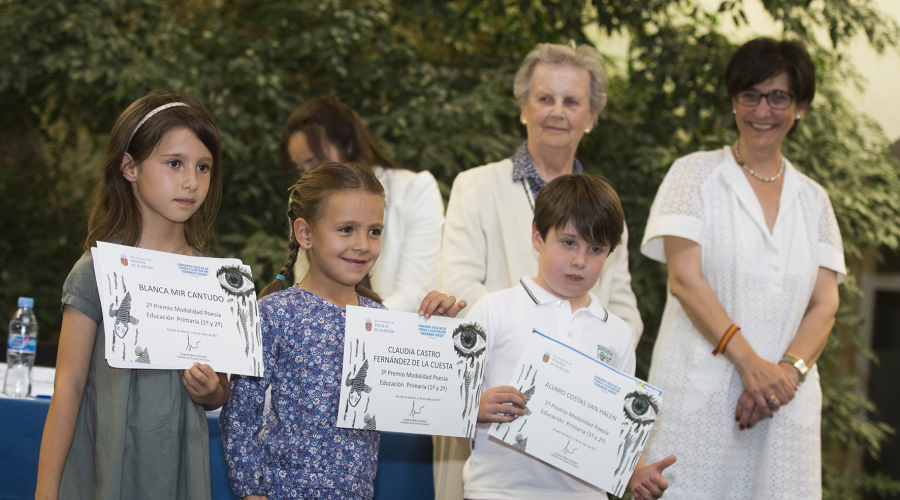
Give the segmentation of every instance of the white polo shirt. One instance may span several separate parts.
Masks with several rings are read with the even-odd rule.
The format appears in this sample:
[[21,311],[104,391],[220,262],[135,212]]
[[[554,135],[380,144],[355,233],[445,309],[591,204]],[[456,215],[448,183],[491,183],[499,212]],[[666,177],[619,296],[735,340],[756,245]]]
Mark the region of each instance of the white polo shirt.
[[[483,389],[510,384],[516,366],[530,334],[535,330],[602,361],[624,373],[634,375],[635,357],[631,331],[625,322],[602,307],[594,293],[589,293],[590,305],[572,312],[569,301],[560,299],[534,282],[533,278],[525,276],[516,287],[484,295],[465,317],[483,322],[487,332]],[[470,500],[541,499],[565,500],[606,498],[605,492],[493,438],[488,437],[489,424],[477,424],[473,452],[464,468],[465,498]]]

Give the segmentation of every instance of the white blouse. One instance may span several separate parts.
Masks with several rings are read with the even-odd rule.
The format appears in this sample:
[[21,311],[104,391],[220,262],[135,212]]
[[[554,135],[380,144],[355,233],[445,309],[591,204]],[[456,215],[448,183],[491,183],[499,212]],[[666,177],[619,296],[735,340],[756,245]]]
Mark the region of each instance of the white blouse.
[[[776,221],[771,234],[766,225],[762,208],[740,166],[735,161],[728,146],[720,150],[694,153],[676,161],[663,181],[652,206],[641,249],[644,255],[665,263],[663,236],[676,236],[700,243],[703,277],[756,352],[764,359],[777,364],[795,335],[808,306],[820,267],[836,271],[841,282],[846,274],[840,234],[829,198],[823,188],[787,163]],[[648,381],[664,390],[663,403],[645,452],[645,460],[650,464],[674,452],[679,462],[666,472],[671,486],[665,496],[670,499],[692,499],[821,498],[821,452],[820,445],[821,391],[815,366],[792,402],[749,430],[739,431],[734,419],[736,403],[744,388],[734,366],[723,356],[711,356],[713,346],[694,327],[678,300],[668,294]]]

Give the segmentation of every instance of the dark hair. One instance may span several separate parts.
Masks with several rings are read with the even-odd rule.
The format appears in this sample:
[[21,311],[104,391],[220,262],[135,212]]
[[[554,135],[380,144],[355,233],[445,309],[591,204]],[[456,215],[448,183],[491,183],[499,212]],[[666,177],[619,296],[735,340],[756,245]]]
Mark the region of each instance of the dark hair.
[[[142,230],[142,221],[139,204],[135,198],[130,184],[120,170],[124,155],[128,153],[136,164],[143,162],[153,153],[167,133],[177,129],[190,129],[212,154],[209,189],[204,202],[184,225],[185,237],[188,244],[197,249],[203,249],[220,206],[222,195],[222,175],[221,146],[218,128],[212,116],[200,101],[187,95],[154,91],[132,103],[118,118],[112,128],[103,169],[95,187],[93,204],[89,220],[85,250],[89,250],[98,241],[107,241],[116,236],[121,236],[123,245],[134,246],[139,242]],[[151,117],[135,131],[140,121],[153,110],[165,104],[179,102],[188,105],[168,108]]]
[[572,222],[580,236],[590,243],[601,246],[608,245],[611,253],[620,242],[624,228],[624,213],[618,195],[608,182],[598,177],[588,174],[571,174],[557,177],[541,189],[535,201],[534,217],[533,221],[542,238],[546,238],[551,229],[560,229]]
[[[348,190],[358,190],[377,195],[384,199],[385,195],[383,187],[371,168],[355,162],[342,163],[328,162],[315,167],[301,177],[291,189],[287,214],[291,228],[288,259],[279,274],[287,278],[291,275],[300,249],[300,245],[293,230],[294,222],[299,218],[305,219],[310,226],[314,226],[321,217],[328,198],[335,193]],[[382,300],[379,295],[357,283],[355,291],[359,294],[381,304]],[[281,281],[277,279],[267,285],[258,296],[260,298],[281,289]]]
[[813,100],[815,93],[815,67],[809,54],[799,41],[779,41],[766,37],[760,37],[745,43],[731,57],[726,72],[726,83],[729,96],[733,98],[743,91],[751,89],[755,85],[783,73],[788,75],[790,82],[790,92],[795,95],[796,102],[808,104]]
[[284,126],[279,148],[279,156],[282,169],[287,172],[295,168],[288,153],[288,142],[293,135],[299,132],[304,133],[310,148],[320,162],[326,160],[323,147],[325,142],[334,146],[340,156],[342,162],[358,162],[369,167],[380,166],[390,168],[400,168],[381,151],[369,130],[362,121],[359,115],[339,98],[331,96],[321,96],[309,100],[294,111],[288,118]]

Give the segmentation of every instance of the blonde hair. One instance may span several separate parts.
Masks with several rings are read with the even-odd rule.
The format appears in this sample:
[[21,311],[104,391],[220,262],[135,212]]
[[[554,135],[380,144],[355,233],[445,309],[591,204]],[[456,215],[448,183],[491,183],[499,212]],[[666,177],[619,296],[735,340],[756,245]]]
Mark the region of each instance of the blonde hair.
[[[329,162],[315,167],[301,177],[291,189],[287,215],[291,226],[289,245],[289,255],[284,266],[279,273],[284,278],[291,276],[300,249],[300,245],[293,230],[294,222],[299,218],[304,219],[310,226],[314,226],[321,217],[329,196],[339,192],[349,190],[358,190],[377,195],[383,200],[385,196],[384,189],[371,168],[356,162],[341,163]],[[356,283],[356,293],[379,303],[383,300],[378,294]],[[281,289],[281,281],[277,278],[267,285],[258,296],[260,298]]]
[[573,41],[570,45],[552,44],[548,43],[538,44],[524,59],[514,78],[514,94],[521,106],[526,102],[530,92],[531,82],[535,67],[540,63],[549,64],[568,64],[587,71],[590,76],[590,105],[592,112],[598,113],[606,106],[609,81],[605,69],[604,60],[594,48],[588,45],[576,46]]

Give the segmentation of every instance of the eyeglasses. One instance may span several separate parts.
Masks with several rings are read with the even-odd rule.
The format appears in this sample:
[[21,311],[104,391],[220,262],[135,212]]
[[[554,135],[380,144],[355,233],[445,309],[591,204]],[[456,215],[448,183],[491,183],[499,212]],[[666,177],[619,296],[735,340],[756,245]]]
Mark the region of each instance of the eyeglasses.
[[773,109],[782,110],[789,108],[793,102],[794,96],[790,93],[778,90],[768,93],[762,93],[757,91],[747,90],[739,93],[737,99],[740,104],[745,106],[754,107],[758,105],[763,97],[765,97],[769,106]]

